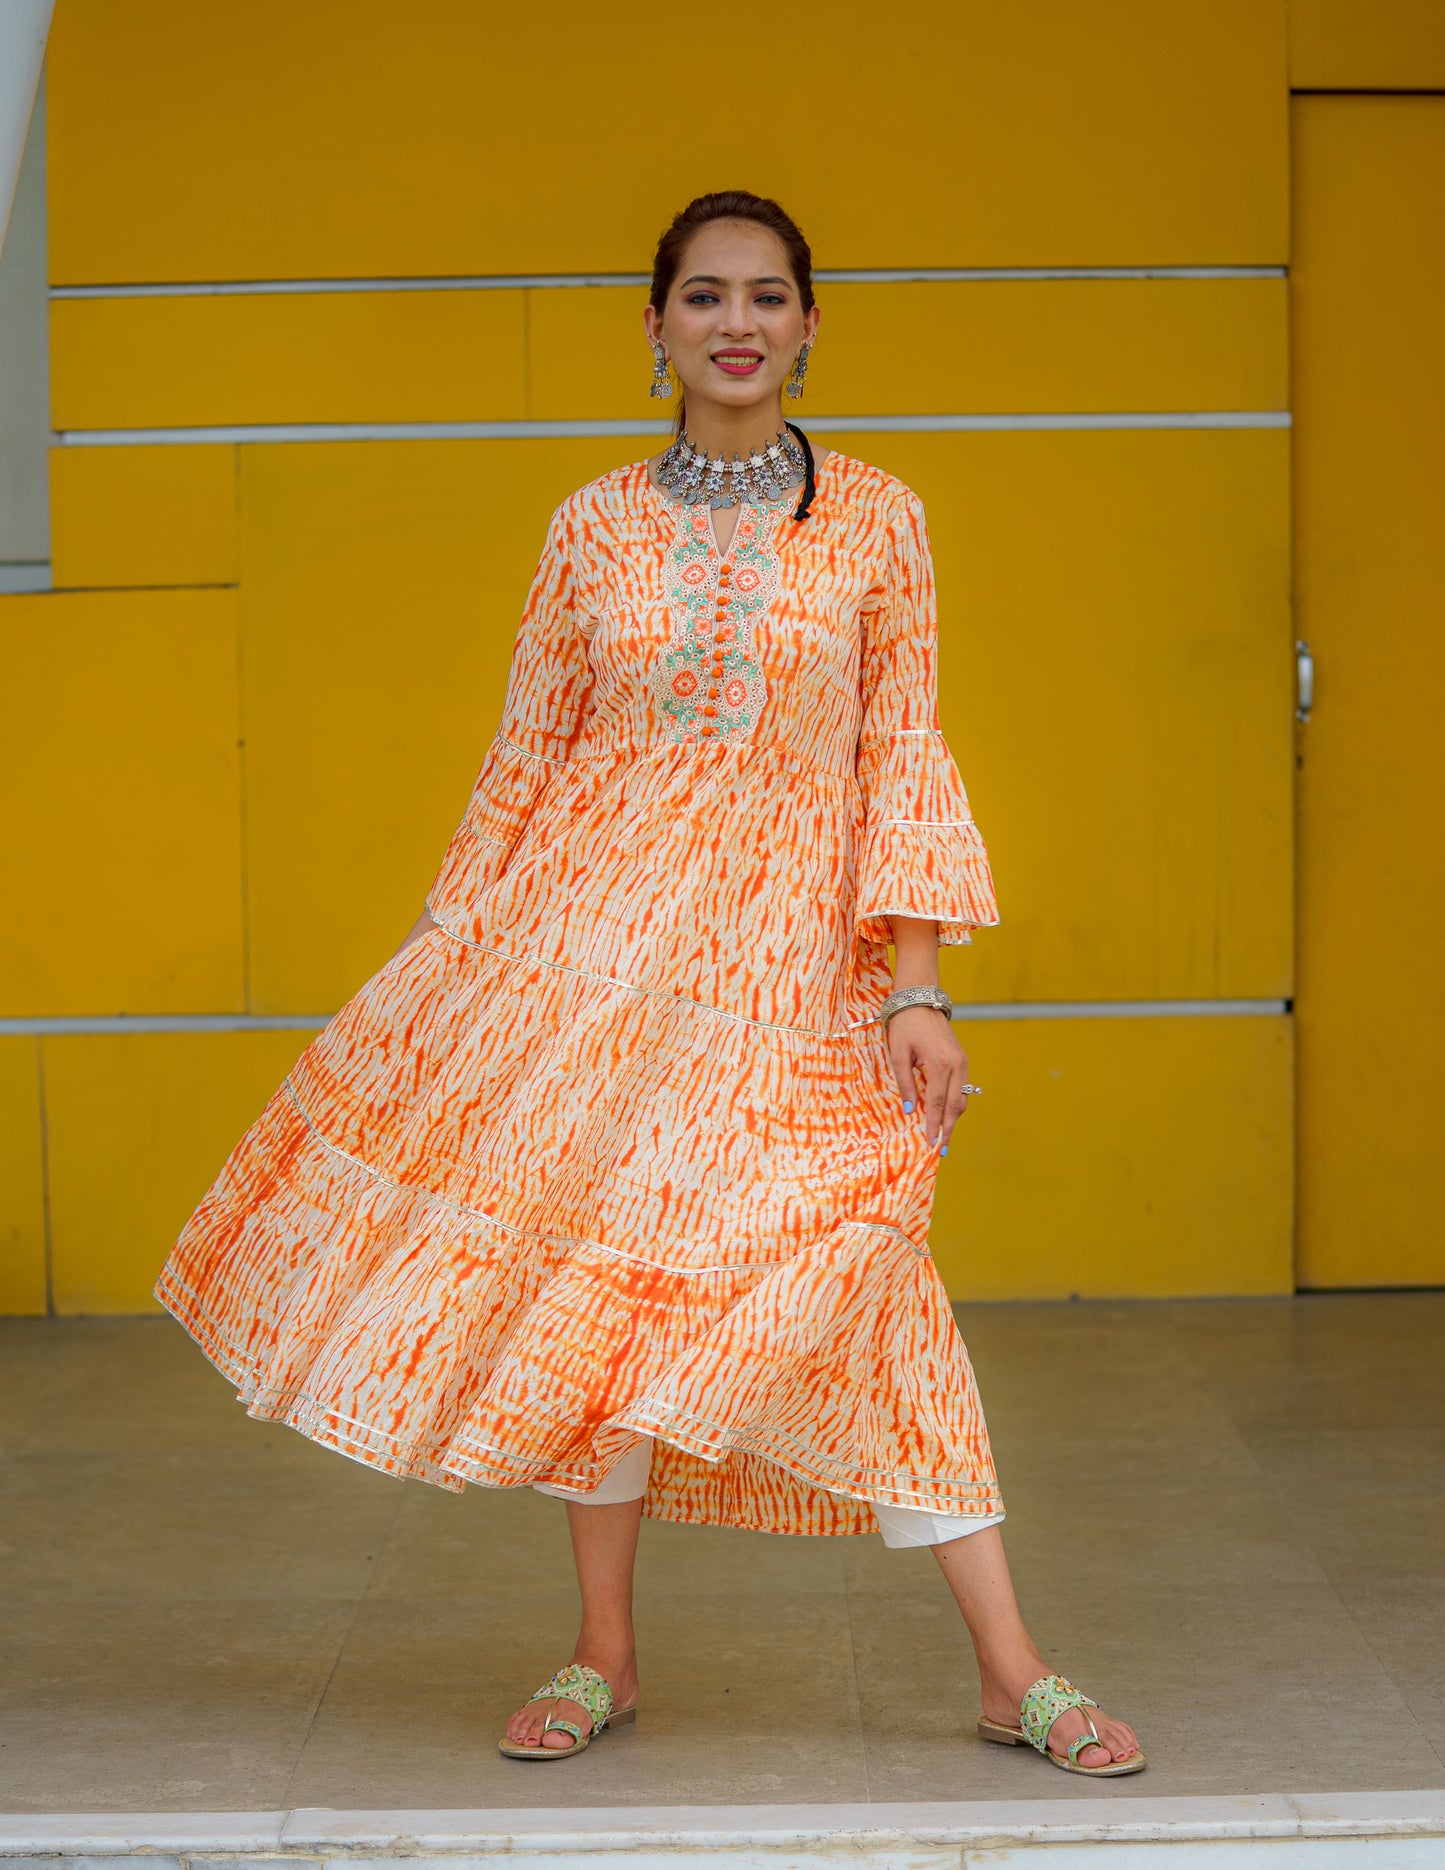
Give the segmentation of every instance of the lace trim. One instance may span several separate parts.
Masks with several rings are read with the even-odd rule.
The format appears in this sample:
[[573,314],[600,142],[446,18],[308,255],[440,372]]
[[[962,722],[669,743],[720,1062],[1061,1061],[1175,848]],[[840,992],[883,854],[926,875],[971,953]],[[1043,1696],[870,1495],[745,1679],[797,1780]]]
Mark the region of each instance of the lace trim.
[[[718,1461],[735,1452],[755,1454],[788,1467],[788,1461],[772,1455],[756,1443],[763,1440],[797,1460],[806,1460],[819,1470],[866,1477],[861,1484],[873,1484],[884,1490],[905,1493],[917,1490],[917,1486],[964,1487],[971,1498],[990,1502],[999,1497],[998,1483],[962,1482],[946,1477],[909,1475],[901,1486],[895,1470],[870,1468],[837,1459],[810,1445],[801,1437],[778,1428],[733,1433],[714,1421],[643,1396],[636,1404],[624,1406],[612,1420],[614,1427],[641,1427],[649,1417],[656,1418],[663,1440],[675,1439],[664,1431],[668,1428],[717,1450]],[[790,1467],[801,1478],[823,1486],[814,1476]],[[844,1495],[849,1498],[867,1500],[867,1495]]]
[[155,1296],[178,1321],[217,1368],[235,1384],[239,1399],[253,1418],[276,1421],[365,1465],[404,1468],[409,1474],[446,1489],[459,1492],[464,1482],[421,1451],[419,1444],[368,1424],[357,1423],[307,1401],[303,1385],[266,1385],[252,1356],[222,1331],[206,1313],[199,1293],[169,1267],[156,1283]]
[[[265,1389],[250,1357],[203,1313],[198,1293],[171,1270],[158,1281],[156,1295],[197,1344],[236,1386],[242,1402],[254,1416],[279,1421],[312,1439],[364,1464],[390,1463],[443,1488],[459,1491],[467,1482],[499,1489],[509,1485],[531,1485],[548,1467],[463,1431],[456,1436],[442,1461],[421,1452],[420,1444],[370,1424],[355,1421],[310,1403],[300,1385],[287,1390]],[[858,1470],[881,1475],[884,1488],[896,1492],[911,1491],[886,1470]],[[567,1472],[565,1479],[577,1482],[577,1491],[588,1491],[595,1483],[595,1476]],[[809,1484],[818,1484],[780,1460],[773,1462]],[[507,1479],[491,1479],[471,1470],[485,1467]],[[736,1450],[773,1459],[761,1450],[737,1445]],[[833,1467],[815,1451],[800,1443],[805,1454]]]
[[[678,1266],[659,1262],[580,1236],[569,1236],[518,1227],[482,1210],[462,1204],[431,1189],[401,1182],[330,1141],[315,1123],[288,1074],[281,1087],[312,1137],[327,1153],[374,1180],[425,1203],[432,1203],[467,1219],[478,1220],[524,1240],[541,1241],[564,1247],[582,1247],[647,1267],[651,1270],[691,1276],[744,1273],[786,1265],[787,1259],[759,1260],[720,1266]],[[920,1249],[903,1231],[888,1224],[866,1223],[849,1220],[846,1225],[887,1233],[908,1245],[918,1258],[930,1257],[926,1246]]]
[[512,750],[525,756],[553,766],[562,766],[569,763],[564,759],[556,759],[536,753],[516,743],[500,732],[494,736],[496,741]]
[[956,821],[920,821],[901,818],[871,818],[866,821],[870,827],[885,826],[893,826],[927,828],[945,828],[962,829],[971,827],[975,821],[970,820]]
[[[306,1397],[304,1387],[266,1390],[253,1360],[204,1314],[198,1293],[172,1270],[166,1269],[155,1292],[203,1350],[235,1384],[247,1409],[284,1422],[314,1440],[322,1440],[321,1429],[329,1430],[332,1446],[370,1464],[378,1459],[396,1463],[440,1485],[529,1485],[547,1466],[461,1430],[440,1457],[425,1455],[416,1441],[320,1407]],[[849,1499],[872,1503],[867,1496],[844,1493],[754,1444],[763,1439],[783,1453],[838,1475],[862,1475],[881,1492],[915,1493],[918,1484],[967,1489],[970,1497],[991,1503],[999,1497],[997,1485],[930,1476],[902,1476],[895,1470],[866,1468],[842,1462],[781,1429],[729,1437],[718,1423],[645,1398],[618,1412],[612,1424],[673,1441],[666,1428],[676,1424],[684,1435],[717,1451],[712,1457],[693,1447],[683,1450],[719,1460],[736,1451],[768,1459],[805,1482]],[[481,1466],[512,1478],[490,1481],[462,1470]],[[595,1485],[595,1475],[566,1474],[583,1492]],[[657,1427],[644,1426],[648,1416],[656,1417]],[[531,1469],[525,1480],[515,1469]]]
[[892,730],[860,736],[858,743],[860,747],[901,737],[926,735],[942,737],[944,731],[940,728],[913,728]]
[[744,503],[726,555],[719,552],[708,507],[677,505],[673,539],[664,561],[667,594],[672,620],[669,643],[648,678],[655,711],[672,741],[737,740],[751,737],[768,695],[755,638],[755,626],[781,589],[779,562],[772,540],[784,506]]
[[840,1041],[857,1029],[875,1022],[876,1014],[852,1021],[840,1030],[832,1031],[754,1020],[681,995],[670,994],[660,989],[648,989],[628,981],[538,957],[522,957],[467,939],[437,917],[428,900],[427,909],[440,929],[459,944],[521,966],[539,965],[638,994],[643,994],[681,1006],[691,1007],[718,1018],[760,1029]]

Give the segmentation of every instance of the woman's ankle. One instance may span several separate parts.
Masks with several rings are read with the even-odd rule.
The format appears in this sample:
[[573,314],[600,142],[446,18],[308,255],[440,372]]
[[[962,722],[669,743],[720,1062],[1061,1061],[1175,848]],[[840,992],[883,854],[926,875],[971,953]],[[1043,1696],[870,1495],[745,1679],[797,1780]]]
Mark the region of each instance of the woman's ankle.
[[1034,1643],[1025,1633],[1016,1640],[992,1643],[985,1648],[974,1648],[981,1679],[1010,1682],[1022,1674],[1030,1674],[1030,1682],[1049,1672]]
[[614,1665],[631,1661],[635,1655],[635,1632],[630,1625],[586,1626],[580,1631],[575,1647],[575,1657],[600,1657]]

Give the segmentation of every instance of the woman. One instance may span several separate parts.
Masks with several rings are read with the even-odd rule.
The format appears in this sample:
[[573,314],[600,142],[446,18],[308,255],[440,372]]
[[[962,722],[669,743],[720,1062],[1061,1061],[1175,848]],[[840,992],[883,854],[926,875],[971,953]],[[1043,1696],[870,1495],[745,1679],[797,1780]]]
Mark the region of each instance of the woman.
[[1133,1732],[1045,1667],[1017,1612],[998,1528],[1003,1512],[975,1381],[926,1244],[938,1162],[973,1089],[937,975],[937,949],[997,920],[987,858],[937,719],[933,575],[920,502],[899,480],[782,425],[779,393],[799,394],[819,323],[806,241],[777,203],[735,192],[695,200],[662,236],[645,323],[657,392],[686,391],[674,445],[574,492],[555,512],[515,646],[503,717],[421,917],[396,954],[309,1046],[187,1225],[156,1287],[250,1407],[372,1466],[446,1487],[532,1485],[566,1500],[584,1612],[572,1659],[507,1722],[503,1753],[555,1762],[638,1705],[630,1594],[640,1516],[828,1536],[881,1529],[888,1545],[930,1545],[967,1622],[980,1665],[984,1737],[1034,1747],[1065,1769],[1115,1775],[1144,1765]]

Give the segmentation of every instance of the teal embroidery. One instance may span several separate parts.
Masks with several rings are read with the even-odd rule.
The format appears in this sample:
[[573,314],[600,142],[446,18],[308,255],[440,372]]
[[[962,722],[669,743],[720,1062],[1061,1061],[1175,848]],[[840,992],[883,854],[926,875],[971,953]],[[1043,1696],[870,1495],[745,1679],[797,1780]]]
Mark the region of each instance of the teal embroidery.
[[[613,1694],[610,1686],[600,1674],[589,1666],[571,1663],[558,1670],[551,1680],[529,1698],[534,1701],[566,1698],[582,1705],[588,1714],[593,1733],[605,1726],[613,1704]],[[555,1711],[548,1717],[547,1728],[569,1731],[579,1743],[584,1737],[580,1725],[570,1720],[555,1718]]]
[[738,740],[752,735],[768,693],[757,649],[755,624],[780,591],[779,566],[772,539],[783,505],[744,504],[726,555],[718,552],[707,507],[678,507],[675,536],[665,559],[666,594],[673,619],[668,645],[651,674],[651,690],[657,715],[675,741]]
[[[1067,1679],[1057,1675],[1049,1675],[1034,1683],[1022,1697],[1020,1726],[1026,1740],[1040,1752],[1047,1752],[1047,1735],[1055,1720],[1070,1708],[1097,1708],[1099,1704],[1080,1691]],[[1091,1722],[1091,1734],[1071,1744],[1069,1758],[1077,1765],[1076,1752],[1084,1746],[1100,1744]]]

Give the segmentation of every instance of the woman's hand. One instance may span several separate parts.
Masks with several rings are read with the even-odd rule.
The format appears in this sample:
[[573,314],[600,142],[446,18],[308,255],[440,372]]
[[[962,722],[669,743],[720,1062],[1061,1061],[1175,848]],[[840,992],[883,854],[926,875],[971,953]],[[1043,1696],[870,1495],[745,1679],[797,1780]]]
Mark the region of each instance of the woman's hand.
[[950,1022],[938,1008],[920,1006],[904,1008],[888,1019],[886,1041],[893,1071],[904,1101],[921,1104],[927,1142],[930,1146],[940,1140],[944,1154],[958,1118],[966,1111],[968,1101],[963,1089],[968,1082],[968,1061]]

